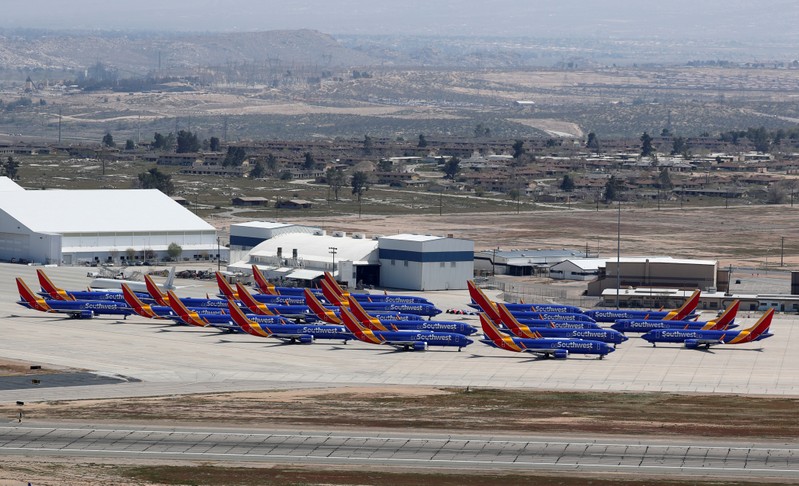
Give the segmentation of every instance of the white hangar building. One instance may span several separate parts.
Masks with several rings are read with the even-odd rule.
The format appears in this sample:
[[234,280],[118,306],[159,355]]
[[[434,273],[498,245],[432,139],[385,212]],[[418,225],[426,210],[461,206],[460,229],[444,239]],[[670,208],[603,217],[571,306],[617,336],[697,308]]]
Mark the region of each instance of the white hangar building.
[[460,289],[467,289],[467,280],[472,279],[474,272],[474,241],[468,240],[428,235],[401,234],[379,238],[380,284],[384,287],[426,291]]
[[0,182],[0,260],[24,260],[45,264],[126,263],[139,260],[162,259],[168,255],[167,250],[171,242],[181,245],[183,258],[199,258],[216,255],[218,246],[215,228],[158,190],[25,190],[13,183],[15,188],[6,181]]

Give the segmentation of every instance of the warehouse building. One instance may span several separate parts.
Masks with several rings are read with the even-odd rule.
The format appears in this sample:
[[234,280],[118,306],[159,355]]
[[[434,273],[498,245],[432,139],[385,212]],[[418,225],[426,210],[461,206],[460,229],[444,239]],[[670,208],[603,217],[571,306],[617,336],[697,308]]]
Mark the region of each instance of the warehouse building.
[[0,261],[26,261],[45,264],[129,264],[139,261],[154,261],[168,258],[168,247],[174,243],[181,246],[181,259],[196,259],[215,258],[219,248],[215,228],[158,190],[25,190],[7,180],[0,183]]
[[677,259],[669,257],[626,257],[618,259],[607,259],[604,269],[600,268],[600,274],[598,279],[589,283],[587,294],[595,296],[603,295],[604,290],[610,288],[635,288],[639,287],[654,288],[699,289],[711,291],[728,289],[728,271],[719,269],[717,261],[711,260]]
[[426,291],[439,290],[465,289],[467,280],[472,279],[474,274],[474,241],[428,235],[399,234],[401,235],[379,237],[380,284],[384,287]]

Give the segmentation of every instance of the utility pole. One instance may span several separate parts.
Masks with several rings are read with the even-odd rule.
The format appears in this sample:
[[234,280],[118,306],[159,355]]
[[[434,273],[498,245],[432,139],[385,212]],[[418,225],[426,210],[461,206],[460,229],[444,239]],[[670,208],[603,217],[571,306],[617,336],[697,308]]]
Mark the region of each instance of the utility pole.
[[329,253],[331,253],[332,257],[332,271],[331,273],[335,275],[335,256],[337,253],[337,247],[331,247],[333,246],[329,247]]
[[783,236],[781,236],[781,241],[780,260],[780,265],[781,267],[784,266],[784,241],[785,237]]
[[617,226],[617,255],[616,284],[616,309],[619,309],[620,289],[620,232],[621,210],[620,201],[618,201]]

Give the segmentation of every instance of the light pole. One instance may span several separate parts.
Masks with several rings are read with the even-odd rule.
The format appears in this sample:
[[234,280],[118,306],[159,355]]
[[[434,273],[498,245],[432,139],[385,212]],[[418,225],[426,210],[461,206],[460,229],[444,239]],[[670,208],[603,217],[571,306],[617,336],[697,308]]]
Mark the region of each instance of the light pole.
[[332,257],[332,274],[335,275],[335,256],[337,252],[337,247],[329,247],[329,253],[331,253]]
[[784,236],[780,236],[781,240],[780,257],[780,267],[784,266]]
[[616,309],[619,309],[620,289],[620,232],[621,210],[620,201],[618,201],[617,224],[617,274],[616,278],[617,282],[616,295]]
[[221,271],[221,263],[220,244],[220,238],[221,237],[217,236],[217,255],[218,271]]

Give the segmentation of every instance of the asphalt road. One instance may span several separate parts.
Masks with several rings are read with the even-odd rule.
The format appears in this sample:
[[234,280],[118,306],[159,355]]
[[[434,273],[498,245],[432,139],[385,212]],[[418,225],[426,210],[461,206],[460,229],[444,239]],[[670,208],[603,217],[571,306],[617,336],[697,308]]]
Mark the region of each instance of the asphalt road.
[[71,426],[41,423],[0,424],[0,455],[67,456],[86,458],[112,458],[278,463],[298,463],[332,465],[363,465],[380,468],[401,468],[410,467],[432,469],[515,471],[554,471],[681,475],[697,478],[734,478],[738,479],[799,478],[799,443],[703,442],[680,439],[651,441],[626,438],[593,438],[544,436],[516,437],[452,434],[351,431],[345,432],[329,432],[306,430],[167,428],[143,426]]

